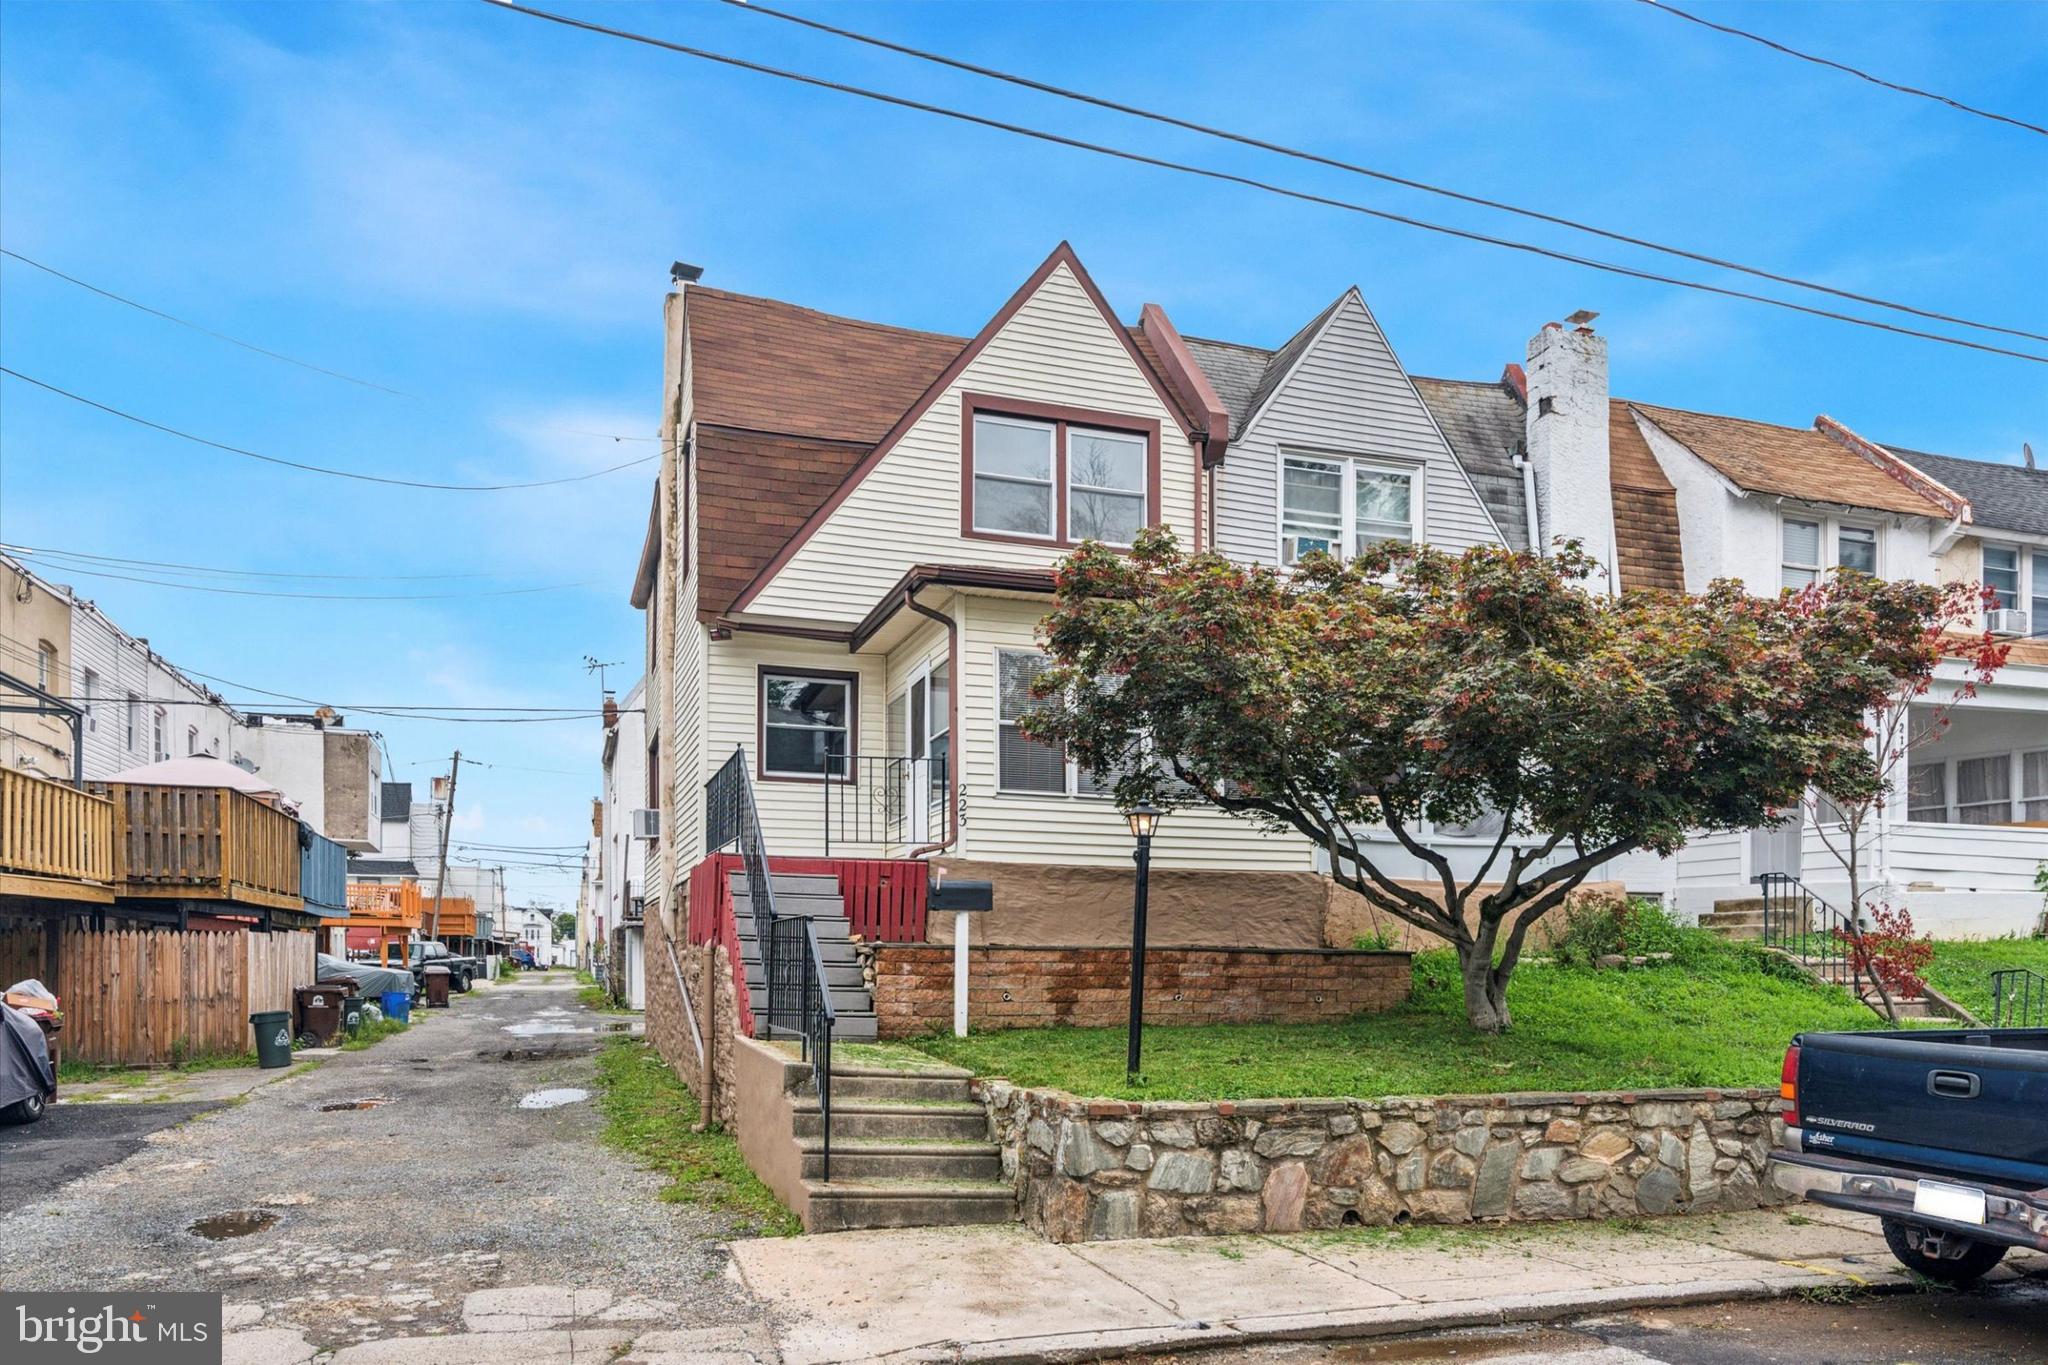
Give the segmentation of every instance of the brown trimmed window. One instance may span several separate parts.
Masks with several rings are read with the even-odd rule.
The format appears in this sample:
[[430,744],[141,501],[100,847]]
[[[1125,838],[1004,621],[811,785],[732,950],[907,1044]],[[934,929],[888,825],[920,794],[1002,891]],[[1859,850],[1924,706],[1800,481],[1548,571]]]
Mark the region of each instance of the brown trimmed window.
[[1159,424],[1080,409],[968,395],[963,398],[962,532],[966,536],[1070,546],[1091,538],[1115,546],[1130,546],[1140,529],[1159,520]]
[[761,669],[760,676],[760,775],[766,779],[846,779],[854,746],[858,677],[847,673]]

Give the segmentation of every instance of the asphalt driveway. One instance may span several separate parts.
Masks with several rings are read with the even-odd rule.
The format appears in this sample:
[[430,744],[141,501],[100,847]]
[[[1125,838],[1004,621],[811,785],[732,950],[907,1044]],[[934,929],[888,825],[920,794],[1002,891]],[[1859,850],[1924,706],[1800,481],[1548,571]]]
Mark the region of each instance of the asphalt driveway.
[[124,1160],[143,1148],[148,1136],[221,1106],[218,1100],[161,1104],[62,1104],[49,1107],[44,1118],[37,1123],[0,1126],[0,1169],[7,1177],[0,1181],[0,1215],[24,1208],[67,1183]]

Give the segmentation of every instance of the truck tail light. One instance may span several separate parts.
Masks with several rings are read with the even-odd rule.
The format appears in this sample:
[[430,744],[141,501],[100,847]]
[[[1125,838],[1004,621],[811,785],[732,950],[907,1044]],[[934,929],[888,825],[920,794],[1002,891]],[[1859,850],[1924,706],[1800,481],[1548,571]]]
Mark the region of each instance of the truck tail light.
[[1800,1047],[1795,1044],[1787,1048],[1781,1070],[1780,1095],[1788,1106],[1785,1116],[1786,1123],[1793,1127],[1801,1126],[1798,1104],[1797,1082]]

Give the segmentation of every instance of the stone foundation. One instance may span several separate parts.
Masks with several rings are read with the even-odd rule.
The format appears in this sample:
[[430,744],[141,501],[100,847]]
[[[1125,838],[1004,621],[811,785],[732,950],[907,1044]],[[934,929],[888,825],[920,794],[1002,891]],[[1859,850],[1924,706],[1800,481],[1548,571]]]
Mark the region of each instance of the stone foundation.
[[[697,1021],[711,1065],[711,1078],[700,1063],[669,953],[670,942],[662,915],[649,914],[645,921],[646,1038],[702,1103],[707,1081],[715,1079],[712,1120],[723,1126],[731,1126],[737,1120],[733,1039],[738,1035],[736,992],[728,959],[722,947],[674,942],[677,959],[698,1012]],[[708,971],[712,984],[710,1019],[706,1017],[704,982]]]
[[[1408,998],[1412,977],[1409,953],[1306,949],[1157,948],[1146,953],[1145,1015],[1148,1023],[1173,1024],[1330,1021],[1391,1007]],[[1128,947],[987,945],[969,947],[969,1027],[991,1029],[1050,1026],[1113,1026],[1127,1023],[1131,967]],[[953,1015],[953,947],[929,944],[881,944],[875,950],[874,1002],[882,1038],[910,1037],[950,1026]]]
[[1191,1104],[1108,1102],[986,1081],[976,1083],[1028,1225],[1056,1242],[1421,1223],[1559,1220],[1747,1209],[1782,1201],[1764,1181],[1764,1160],[1782,1132],[1781,1099],[1768,1090],[1697,1090]]

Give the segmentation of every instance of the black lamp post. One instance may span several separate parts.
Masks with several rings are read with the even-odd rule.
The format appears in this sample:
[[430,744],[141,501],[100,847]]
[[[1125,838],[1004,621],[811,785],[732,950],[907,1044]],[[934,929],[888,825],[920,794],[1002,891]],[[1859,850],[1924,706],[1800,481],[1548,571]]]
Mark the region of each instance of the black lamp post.
[[1134,860],[1137,868],[1133,926],[1132,977],[1127,1053],[1127,1078],[1135,1084],[1140,1069],[1143,1004],[1143,982],[1146,935],[1150,845],[1163,813],[1148,803],[1142,803],[1126,813],[1127,823],[1136,841]]

